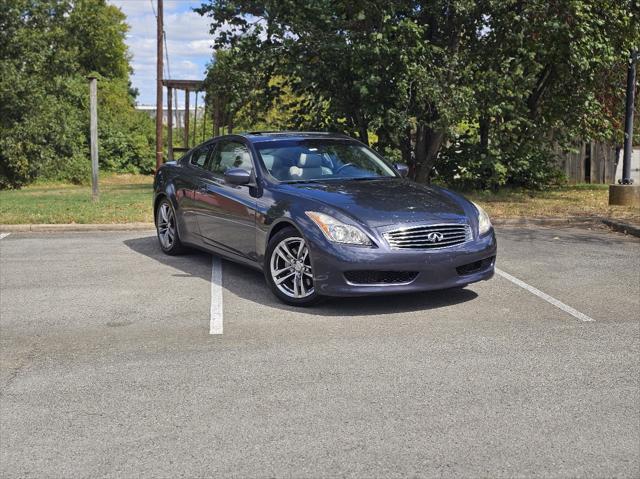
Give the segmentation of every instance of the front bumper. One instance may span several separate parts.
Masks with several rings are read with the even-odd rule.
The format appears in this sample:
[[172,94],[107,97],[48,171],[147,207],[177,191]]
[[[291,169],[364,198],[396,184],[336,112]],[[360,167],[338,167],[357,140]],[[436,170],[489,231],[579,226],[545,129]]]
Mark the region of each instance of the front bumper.
[[[494,273],[497,245],[494,231],[492,230],[483,236],[453,247],[434,250],[401,250],[384,247],[373,248],[339,245],[325,241],[317,237],[310,241],[314,274],[314,287],[318,294],[329,296],[354,296],[387,294],[424,291],[460,287],[476,282],[490,279]],[[344,273],[357,271],[386,272],[414,272],[418,274],[411,280],[402,282],[364,284],[348,281]]]

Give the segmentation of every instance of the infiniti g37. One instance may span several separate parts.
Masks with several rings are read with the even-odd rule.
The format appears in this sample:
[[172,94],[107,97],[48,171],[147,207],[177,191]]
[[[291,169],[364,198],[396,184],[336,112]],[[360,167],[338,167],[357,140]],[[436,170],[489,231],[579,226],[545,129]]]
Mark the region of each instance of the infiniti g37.
[[154,184],[154,213],[160,247],[167,254],[175,256],[189,246],[199,248],[262,271],[272,292],[287,304],[308,305],[325,296],[349,296],[411,292],[463,287],[471,283],[488,279],[493,275],[496,252],[495,234],[488,216],[481,208],[460,195],[441,187],[418,184],[405,178],[408,169],[403,165],[392,165],[370,148],[348,136],[321,133],[287,132],[219,136],[195,147],[177,161],[164,164],[157,172]]

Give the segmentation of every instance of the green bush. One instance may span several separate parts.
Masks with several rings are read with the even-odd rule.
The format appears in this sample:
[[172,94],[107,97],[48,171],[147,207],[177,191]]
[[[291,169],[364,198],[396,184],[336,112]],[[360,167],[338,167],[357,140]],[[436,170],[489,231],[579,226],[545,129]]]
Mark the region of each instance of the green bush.
[[437,181],[462,190],[496,190],[506,185],[519,186],[537,189],[564,182],[563,174],[558,170],[553,152],[549,146],[541,142],[518,144],[510,144],[503,142],[502,146],[494,148],[490,145],[483,149],[472,136],[466,133],[457,137],[442,149],[435,166],[435,177]]
[[123,13],[103,0],[15,0],[5,9],[0,9],[0,25],[8,27],[0,29],[0,189],[18,188],[39,178],[83,183],[89,180],[91,168],[89,146],[89,90],[87,74],[98,75],[98,93],[99,155],[101,169],[121,172],[150,173],[154,166],[154,129],[152,120],[136,110],[128,86],[129,66],[124,38],[127,30]]
[[109,171],[135,173],[152,173],[155,167],[154,147],[155,143],[155,125],[153,120],[144,113],[135,111],[127,95],[128,85],[123,80],[103,80],[98,83],[99,112],[98,110],[99,150],[100,167]]

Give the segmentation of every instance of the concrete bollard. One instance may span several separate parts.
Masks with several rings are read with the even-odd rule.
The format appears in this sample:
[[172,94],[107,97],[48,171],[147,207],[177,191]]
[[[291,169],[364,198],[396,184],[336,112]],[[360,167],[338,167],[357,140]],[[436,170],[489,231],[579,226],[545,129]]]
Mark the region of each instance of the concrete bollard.
[[609,185],[609,205],[634,206],[640,208],[640,185]]

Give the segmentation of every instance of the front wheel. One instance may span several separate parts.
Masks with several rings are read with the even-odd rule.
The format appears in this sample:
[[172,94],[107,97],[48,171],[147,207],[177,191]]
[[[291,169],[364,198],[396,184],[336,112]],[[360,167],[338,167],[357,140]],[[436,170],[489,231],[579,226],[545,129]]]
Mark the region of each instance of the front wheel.
[[265,259],[265,274],[266,280],[274,294],[284,303],[297,306],[307,306],[315,303],[321,298],[314,289],[313,273],[310,252],[307,244],[298,231],[292,228],[288,228],[279,232],[270,240]]

